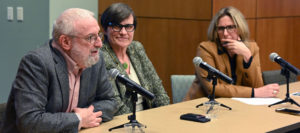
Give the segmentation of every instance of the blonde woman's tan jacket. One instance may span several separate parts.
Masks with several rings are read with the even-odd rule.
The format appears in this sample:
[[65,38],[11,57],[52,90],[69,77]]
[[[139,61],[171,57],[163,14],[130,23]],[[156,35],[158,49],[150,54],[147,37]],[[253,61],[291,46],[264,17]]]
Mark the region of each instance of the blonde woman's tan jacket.
[[[217,80],[217,84],[215,90],[215,97],[251,97],[252,92],[252,88],[260,87],[263,86],[263,82],[262,78],[259,53],[259,48],[255,42],[245,42],[246,46],[250,49],[252,56],[252,62],[248,68],[244,68],[243,58],[241,55],[237,55],[236,60],[236,84],[229,84],[224,81],[220,79]],[[201,57],[204,62],[206,62],[213,67],[217,69],[221,72],[232,78],[231,70],[230,61],[228,56],[225,51],[214,42],[207,41],[200,43],[197,49],[197,56]],[[197,66],[195,66],[196,73],[196,77],[187,94],[184,100],[189,100],[208,96],[212,91],[212,82],[208,82],[205,78],[209,75],[207,71]]]

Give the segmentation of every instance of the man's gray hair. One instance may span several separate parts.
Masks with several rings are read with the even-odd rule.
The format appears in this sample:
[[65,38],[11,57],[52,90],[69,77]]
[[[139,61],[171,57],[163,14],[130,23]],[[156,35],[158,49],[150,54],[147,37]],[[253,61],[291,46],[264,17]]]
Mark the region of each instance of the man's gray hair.
[[78,20],[87,18],[92,17],[94,17],[94,13],[88,10],[79,8],[72,8],[65,10],[54,22],[53,26],[53,30],[52,35],[54,40],[58,45],[59,43],[59,37],[64,34],[65,35],[76,35],[76,31],[74,28],[74,22]]

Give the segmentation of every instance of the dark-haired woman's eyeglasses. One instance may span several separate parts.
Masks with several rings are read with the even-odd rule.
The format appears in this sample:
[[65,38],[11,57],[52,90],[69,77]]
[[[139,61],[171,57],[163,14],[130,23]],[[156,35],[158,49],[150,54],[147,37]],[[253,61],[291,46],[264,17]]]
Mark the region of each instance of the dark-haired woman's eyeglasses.
[[132,32],[136,29],[135,28],[134,24],[126,24],[124,25],[120,24],[116,24],[108,23],[109,26],[113,28],[111,29],[116,32],[120,32],[123,28],[124,27],[127,32]]

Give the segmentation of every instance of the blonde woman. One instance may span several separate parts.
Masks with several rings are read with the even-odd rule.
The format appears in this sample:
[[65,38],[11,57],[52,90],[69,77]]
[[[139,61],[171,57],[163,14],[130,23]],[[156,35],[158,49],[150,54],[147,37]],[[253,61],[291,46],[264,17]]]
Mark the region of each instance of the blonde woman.
[[[209,41],[201,42],[197,49],[197,56],[200,56],[205,62],[219,70],[233,79],[233,84],[229,84],[219,79],[215,91],[215,96],[218,97],[275,97],[279,91],[279,84],[271,84],[263,86],[259,55],[259,50],[258,45],[254,42],[249,40],[249,31],[247,23],[244,17],[240,11],[233,7],[227,7],[220,10],[213,18],[208,29],[208,37]],[[208,73],[204,70],[196,66],[196,77],[192,85],[185,98],[185,100],[193,99],[209,95],[212,91],[212,83],[206,80]]]

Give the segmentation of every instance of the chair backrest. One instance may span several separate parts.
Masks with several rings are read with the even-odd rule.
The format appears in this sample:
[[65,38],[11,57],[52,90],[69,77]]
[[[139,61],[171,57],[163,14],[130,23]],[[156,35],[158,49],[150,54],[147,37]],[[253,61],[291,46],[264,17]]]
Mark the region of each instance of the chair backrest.
[[0,106],[0,129],[1,127],[1,126],[3,122],[4,114],[6,107],[6,103],[1,103]]
[[[284,84],[286,83],[286,79],[284,75],[281,75],[281,70],[273,70],[269,71],[263,71],[262,74],[263,80],[265,85],[267,84],[276,83],[281,84],[279,85]],[[292,82],[296,82],[297,80],[297,75],[293,74],[294,73],[290,73],[290,77],[289,81],[290,83]]]
[[195,75],[171,75],[171,79],[172,93],[172,97],[173,103],[177,103],[182,101],[186,94],[192,83],[195,78]]

